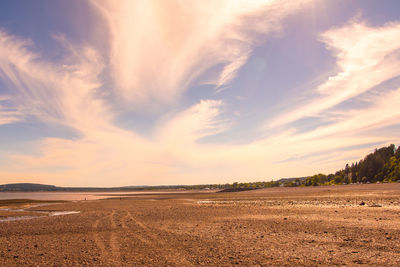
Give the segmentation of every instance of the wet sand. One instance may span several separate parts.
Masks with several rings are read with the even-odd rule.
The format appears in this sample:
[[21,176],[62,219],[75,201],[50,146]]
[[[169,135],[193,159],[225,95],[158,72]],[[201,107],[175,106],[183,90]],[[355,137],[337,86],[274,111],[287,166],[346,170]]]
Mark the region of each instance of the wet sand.
[[310,266],[349,265],[400,266],[400,184],[377,184],[298,188],[275,188],[233,193],[202,193],[137,195],[131,198],[70,202],[31,208],[36,211],[80,211],[80,213],[60,216],[48,216],[25,220],[0,223],[0,266],[24,266],[28,265],[43,266],[70,266],[74,265],[101,266],[227,266],[303,265]]

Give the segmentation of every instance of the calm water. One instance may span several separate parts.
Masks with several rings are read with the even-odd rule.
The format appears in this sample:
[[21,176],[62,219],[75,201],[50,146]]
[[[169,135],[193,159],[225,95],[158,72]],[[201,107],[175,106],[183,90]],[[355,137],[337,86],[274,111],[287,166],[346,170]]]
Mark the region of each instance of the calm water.
[[149,194],[155,192],[0,192],[0,200],[11,199],[22,199],[45,200],[71,200],[69,201],[76,200],[89,200],[102,199],[110,197],[116,197],[114,196],[120,197],[120,195],[125,194],[133,195],[134,194],[144,194],[148,193]]

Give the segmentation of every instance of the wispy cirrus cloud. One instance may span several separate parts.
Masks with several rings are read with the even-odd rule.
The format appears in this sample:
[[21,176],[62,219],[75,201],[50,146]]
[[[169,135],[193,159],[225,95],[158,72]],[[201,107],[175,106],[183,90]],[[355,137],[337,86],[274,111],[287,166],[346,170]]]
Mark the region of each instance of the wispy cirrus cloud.
[[389,23],[380,27],[370,27],[364,22],[351,21],[349,24],[339,28],[334,28],[322,34],[321,39],[326,45],[327,49],[333,52],[336,58],[336,64],[340,71],[336,75],[329,77],[327,81],[317,87],[309,102],[293,108],[292,111],[282,114],[272,120],[269,124],[270,127],[286,124],[307,116],[317,116],[328,109],[368,91],[388,80],[396,77],[400,75],[400,69],[397,67],[400,63],[400,23]]
[[[101,84],[97,77],[103,68],[96,51],[88,47],[79,47],[80,52],[72,51],[66,51],[65,56],[68,60],[68,64],[63,62],[49,62],[44,60],[31,49],[33,45],[30,40],[19,38],[8,34],[4,31],[0,31],[0,77],[9,90],[9,100],[18,111],[26,115],[34,116],[46,123],[58,123],[67,125],[78,129],[99,123],[107,116],[105,105],[101,104],[101,99],[95,97],[96,90]],[[67,42],[61,38],[58,40]],[[93,116],[97,120],[92,120]]]
[[5,104],[3,104],[7,102],[11,99],[10,98],[9,96],[0,95],[0,125],[10,124],[16,122],[23,120],[24,115],[20,112],[14,107],[9,107]]
[[174,115],[171,119],[166,121],[157,127],[159,129],[157,132],[157,139],[161,142],[169,143],[172,146],[186,145],[191,144],[204,137],[216,134],[224,131],[228,126],[226,122],[217,119],[221,112],[220,108],[223,106],[223,102],[214,100],[202,100],[197,104],[184,111]]
[[[86,184],[88,180],[105,185],[110,183],[110,177],[116,184],[128,184],[133,179],[138,183],[147,183],[148,177],[173,177],[179,167],[179,158],[184,157],[184,151],[190,148],[198,139],[224,130],[218,119],[223,101],[203,100],[189,108],[171,115],[163,120],[159,127],[155,127],[153,137],[144,138],[139,136],[134,132],[121,129],[114,124],[115,114],[108,107],[109,103],[96,92],[101,85],[100,76],[103,64],[95,51],[88,47],[77,47],[71,44],[62,36],[55,37],[66,49],[66,60],[57,63],[45,61],[42,57],[31,50],[32,42],[8,34],[3,31],[0,37],[0,51],[4,52],[0,59],[0,70],[2,74],[2,80],[10,90],[11,97],[7,98],[3,97],[0,101],[12,101],[12,106],[19,108],[21,116],[33,116],[48,124],[62,124],[79,132],[79,137],[71,139],[57,138],[45,138],[35,141],[35,154],[7,154],[7,163],[0,173],[2,179],[17,181],[19,179],[38,182],[51,181],[58,184]],[[9,115],[0,117],[10,123],[17,117]],[[176,145],[180,143],[185,144],[181,149]]]
[[259,44],[266,34],[280,30],[283,19],[303,6],[310,0],[292,1],[260,0],[246,1],[237,0],[198,1],[149,1],[112,0],[108,1],[92,1],[93,5],[103,14],[110,31],[110,47],[109,56],[112,78],[123,99],[139,104],[154,101],[161,103],[176,101],[179,97],[194,81],[211,83],[219,87],[226,85],[234,78],[239,68],[245,64],[254,47]]
[[[387,126],[398,124],[400,121],[400,109],[398,103],[400,103],[400,87],[397,90],[391,91],[378,96],[374,97],[373,101],[373,105],[365,108],[361,108],[343,112],[342,116],[333,123],[326,126],[318,127],[306,133],[297,135],[294,139],[299,142],[312,139],[316,139],[333,136],[360,136],[368,130],[381,128]],[[396,135],[394,135],[388,139],[396,143]],[[336,112],[333,116],[337,116]]]
[[[386,89],[383,83],[396,78],[400,75],[400,71],[397,67],[400,63],[400,23],[389,23],[379,27],[367,26],[366,22],[351,21],[347,25],[329,30],[321,35],[321,39],[334,54],[339,72],[320,85],[316,87],[308,102],[298,104],[289,112],[280,114],[271,120],[265,129],[272,129],[276,127],[292,127],[290,131],[270,138],[273,140],[281,140],[288,145],[293,144],[304,144],[291,146],[293,152],[288,151],[286,155],[292,154],[297,160],[302,157],[315,158],[321,165],[325,161],[324,157],[328,154],[330,159],[347,157],[357,159],[357,154],[361,155],[368,152],[367,148],[354,149],[344,152],[337,148],[356,146],[376,143],[387,144],[400,142],[399,138],[393,133],[382,131],[380,135],[368,134],[374,130],[379,130],[384,127],[399,124],[400,118],[400,88]],[[291,124],[297,120],[315,117],[328,123],[316,126],[304,132],[300,132]],[[353,105],[358,102],[362,102],[362,105]],[[321,152],[325,156],[318,156]],[[378,90],[380,86],[383,90]]]

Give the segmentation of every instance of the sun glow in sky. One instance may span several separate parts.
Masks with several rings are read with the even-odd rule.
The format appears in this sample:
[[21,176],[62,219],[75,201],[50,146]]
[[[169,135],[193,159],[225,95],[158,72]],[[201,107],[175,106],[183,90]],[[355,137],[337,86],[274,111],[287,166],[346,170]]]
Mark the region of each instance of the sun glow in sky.
[[109,186],[175,184],[195,184],[256,181],[311,175],[320,172],[327,173],[342,168],[348,162],[356,161],[374,149],[392,143],[400,145],[400,2],[396,0],[298,0],[294,1],[264,0],[213,0],[197,1],[121,0],[9,1],[0,2],[0,183],[30,182],[72,186]]

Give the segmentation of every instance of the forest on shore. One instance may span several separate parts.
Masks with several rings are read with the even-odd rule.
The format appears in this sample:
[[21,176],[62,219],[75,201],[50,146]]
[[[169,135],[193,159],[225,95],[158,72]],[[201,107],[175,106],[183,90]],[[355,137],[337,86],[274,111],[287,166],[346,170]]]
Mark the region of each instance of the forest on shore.
[[237,183],[221,185],[210,185],[211,188],[218,188],[225,189],[225,191],[237,191],[261,188],[285,186],[286,187],[309,186],[331,185],[354,184],[363,183],[400,182],[400,146],[396,149],[396,145],[392,144],[391,145],[377,149],[360,160],[361,161],[345,165],[344,169],[339,170],[331,174],[324,174],[320,173],[307,177],[281,179],[276,181],[264,182],[242,183]]
[[[301,182],[302,185],[309,186],[339,184],[364,183],[389,182],[395,182],[400,181],[400,147],[396,148],[393,144],[389,146],[377,149],[372,153],[369,154],[363,159],[350,165],[346,164],[344,169],[342,169],[333,174],[326,175],[324,174],[318,174],[308,177]],[[288,183],[287,186],[296,185],[296,180]]]

